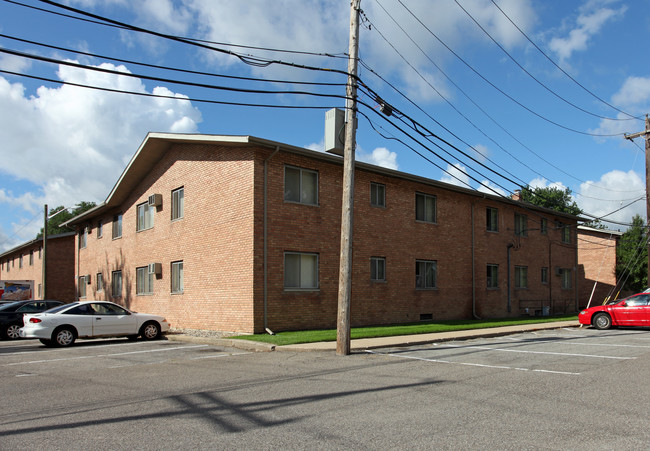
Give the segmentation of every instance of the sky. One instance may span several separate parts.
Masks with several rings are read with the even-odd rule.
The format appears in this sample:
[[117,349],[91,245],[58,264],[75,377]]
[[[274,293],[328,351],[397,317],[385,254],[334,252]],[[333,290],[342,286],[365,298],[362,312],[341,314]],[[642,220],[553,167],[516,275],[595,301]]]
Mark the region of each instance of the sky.
[[[34,238],[43,224],[43,208],[104,201],[148,132],[249,135],[323,152],[325,111],[344,107],[351,6],[348,0],[138,0],[71,0],[51,2],[35,0],[0,0],[0,253]],[[626,140],[623,134],[644,131],[644,117],[650,110],[650,67],[644,57],[650,21],[645,0],[363,0],[359,41],[359,123],[357,131],[357,160],[506,197],[521,186],[570,188],[577,205],[590,217],[600,218],[610,228],[624,231],[634,215],[646,216],[644,139]],[[381,113],[381,103],[393,108],[391,117]],[[198,46],[169,37],[190,38]]]

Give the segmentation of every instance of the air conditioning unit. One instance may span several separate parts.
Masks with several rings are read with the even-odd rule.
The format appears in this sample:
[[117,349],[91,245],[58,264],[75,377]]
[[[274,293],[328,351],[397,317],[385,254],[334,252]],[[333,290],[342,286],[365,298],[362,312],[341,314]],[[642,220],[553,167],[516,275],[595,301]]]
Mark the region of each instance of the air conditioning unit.
[[561,276],[563,272],[563,269],[560,267],[555,267],[555,275],[557,276]]
[[89,274],[85,276],[86,283],[89,285],[91,284],[91,275]]
[[162,205],[162,194],[153,194],[148,197],[148,205],[156,207]]
[[92,229],[91,228],[90,226],[85,226],[84,229],[84,234],[88,235],[89,234],[90,234]]
[[148,274],[153,274],[157,275],[161,274],[162,270],[162,264],[160,263],[150,263],[148,266]]

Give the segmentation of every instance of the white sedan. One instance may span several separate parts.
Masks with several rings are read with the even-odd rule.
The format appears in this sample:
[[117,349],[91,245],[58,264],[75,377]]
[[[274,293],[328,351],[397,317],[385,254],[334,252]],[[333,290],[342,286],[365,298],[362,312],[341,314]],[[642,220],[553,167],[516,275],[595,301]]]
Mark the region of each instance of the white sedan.
[[60,306],[39,314],[25,314],[23,319],[24,327],[20,329],[20,336],[26,338],[39,338],[42,343],[48,346],[71,346],[77,338],[119,337],[124,336],[135,340],[139,335],[148,340],[160,339],[161,334],[169,331],[170,325],[164,317],[155,315],[132,312],[116,304],[109,302],[76,302]]

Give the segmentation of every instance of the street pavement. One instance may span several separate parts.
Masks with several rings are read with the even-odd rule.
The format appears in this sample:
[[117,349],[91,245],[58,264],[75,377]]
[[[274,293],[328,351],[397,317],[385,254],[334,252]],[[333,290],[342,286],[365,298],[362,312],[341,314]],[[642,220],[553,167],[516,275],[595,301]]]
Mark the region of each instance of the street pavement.
[[[350,347],[352,352],[361,352],[368,349],[391,347],[407,346],[455,340],[462,340],[483,337],[491,337],[549,329],[555,329],[580,326],[577,320],[573,321],[563,321],[489,328],[436,333],[357,339],[352,339]],[[308,343],[279,346],[266,343],[219,337],[197,337],[185,334],[170,334],[166,337],[171,340],[205,343],[242,349],[252,351],[335,351],[337,343],[335,341]]]

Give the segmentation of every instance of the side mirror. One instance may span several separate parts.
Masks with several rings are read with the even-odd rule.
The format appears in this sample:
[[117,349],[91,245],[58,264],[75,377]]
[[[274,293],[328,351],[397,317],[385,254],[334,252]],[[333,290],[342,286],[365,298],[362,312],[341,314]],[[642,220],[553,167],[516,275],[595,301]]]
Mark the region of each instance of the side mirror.
[[620,304],[620,306],[624,307],[627,306],[626,302],[624,301],[623,300]]

